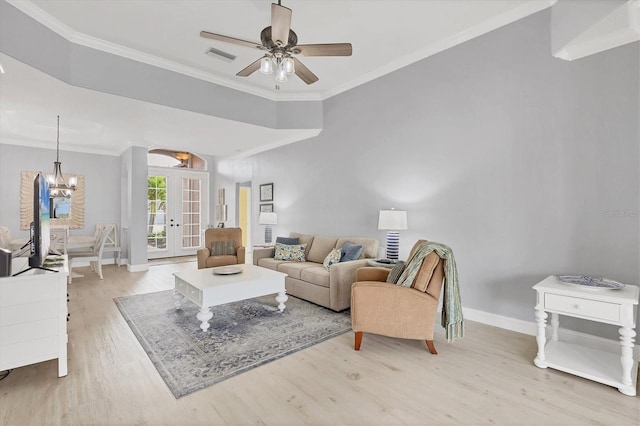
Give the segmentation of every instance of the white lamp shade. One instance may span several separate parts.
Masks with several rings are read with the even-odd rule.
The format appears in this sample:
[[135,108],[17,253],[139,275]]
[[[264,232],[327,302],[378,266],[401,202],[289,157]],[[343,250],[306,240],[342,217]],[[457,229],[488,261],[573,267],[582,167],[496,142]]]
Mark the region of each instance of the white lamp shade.
[[396,210],[390,209],[392,210],[380,210],[379,215],[378,230],[407,230],[407,212],[405,211]]
[[276,225],[277,223],[277,214],[274,212],[261,212],[259,218],[259,224],[262,225]]

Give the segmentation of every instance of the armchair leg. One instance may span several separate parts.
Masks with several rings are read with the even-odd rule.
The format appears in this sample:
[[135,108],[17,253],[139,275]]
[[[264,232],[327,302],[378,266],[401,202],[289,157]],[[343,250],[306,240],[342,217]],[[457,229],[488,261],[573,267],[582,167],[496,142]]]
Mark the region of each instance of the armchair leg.
[[360,350],[360,347],[362,342],[363,332],[355,332],[355,342],[354,347],[356,351]]
[[426,340],[427,347],[431,354],[437,355],[437,352],[433,342],[433,340]]

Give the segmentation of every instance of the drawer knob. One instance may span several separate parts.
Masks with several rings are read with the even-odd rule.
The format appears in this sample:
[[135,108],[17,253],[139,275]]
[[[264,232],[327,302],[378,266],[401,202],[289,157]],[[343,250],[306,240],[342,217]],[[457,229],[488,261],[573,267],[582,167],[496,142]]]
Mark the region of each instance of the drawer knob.
[[574,305],[575,309],[579,309],[577,310],[581,309],[581,305],[577,304]]

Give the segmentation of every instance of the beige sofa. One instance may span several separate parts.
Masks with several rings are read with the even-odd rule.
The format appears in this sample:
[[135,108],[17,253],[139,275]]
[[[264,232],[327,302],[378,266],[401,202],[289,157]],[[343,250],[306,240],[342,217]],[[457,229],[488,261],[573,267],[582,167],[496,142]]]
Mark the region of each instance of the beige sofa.
[[[329,308],[335,311],[340,311],[350,307],[351,291],[351,286],[355,281],[357,269],[368,264],[368,259],[377,257],[379,243],[376,239],[352,237],[344,238],[306,235],[292,232],[289,237],[299,238],[299,244],[307,244],[305,252],[306,262],[274,260],[275,248],[262,248],[254,249],[252,262],[256,265],[289,274],[285,280],[286,289],[288,294],[292,295]],[[360,244],[364,247],[359,259],[330,265],[329,272],[324,268],[323,263],[325,258],[333,248],[340,248],[348,241],[354,244]]]

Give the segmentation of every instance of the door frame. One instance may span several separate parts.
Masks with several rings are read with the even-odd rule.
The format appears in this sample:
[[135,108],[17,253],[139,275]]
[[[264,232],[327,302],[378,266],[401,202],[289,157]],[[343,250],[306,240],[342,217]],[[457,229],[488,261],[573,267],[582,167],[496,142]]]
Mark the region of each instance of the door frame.
[[[157,167],[148,167],[148,172],[147,176],[163,176],[167,177],[167,221],[171,215],[175,217],[179,220],[171,233],[167,232],[167,245],[165,250],[151,251],[147,250],[147,255],[148,259],[195,255],[198,249],[202,247],[204,243],[204,230],[209,222],[209,172],[201,171],[190,169],[181,169]],[[199,179],[201,183],[200,194],[200,246],[188,249],[183,249],[181,243],[182,235],[181,230],[178,226],[182,223],[182,178]],[[174,204],[172,208],[169,204],[170,200]],[[170,212],[170,208],[176,209]]]

